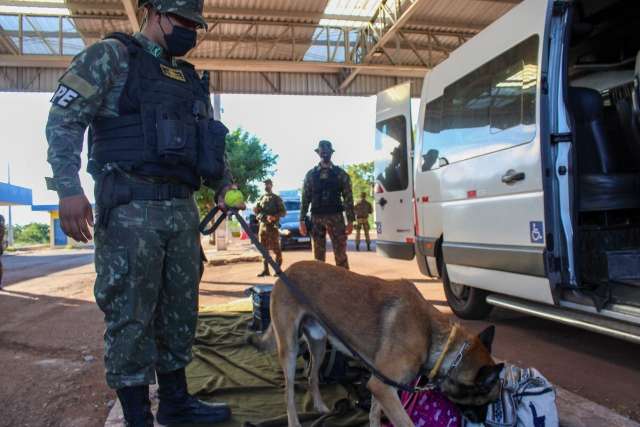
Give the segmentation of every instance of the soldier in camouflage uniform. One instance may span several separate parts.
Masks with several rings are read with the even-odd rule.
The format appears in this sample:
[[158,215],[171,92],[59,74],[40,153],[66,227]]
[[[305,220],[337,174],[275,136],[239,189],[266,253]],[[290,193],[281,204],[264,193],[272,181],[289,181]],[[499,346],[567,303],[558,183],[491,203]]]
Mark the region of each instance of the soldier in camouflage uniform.
[[[302,198],[299,229],[303,236],[307,234],[307,228],[304,220],[311,205],[312,234],[314,255],[315,259],[324,262],[326,257],[326,234],[328,233],[332,243],[336,265],[349,269],[347,254],[347,240],[353,229],[354,215],[352,190],[350,177],[344,170],[336,166],[330,161],[334,151],[331,142],[324,140],[320,142],[316,150],[322,161],[307,173],[304,180]],[[345,212],[347,221],[345,225]]]
[[369,232],[370,228],[369,221],[369,216],[373,211],[372,206],[366,199],[367,194],[362,191],[360,200],[354,207],[356,219],[356,250],[360,251],[360,240],[361,228],[364,232],[366,241],[367,251],[370,251],[370,237]]
[[61,78],[53,99],[46,130],[49,160],[54,176],[47,179],[48,187],[59,194],[61,227],[74,240],[86,242],[91,239],[92,209],[82,190],[78,176],[85,129],[90,125],[88,169],[96,181],[95,264],[97,275],[94,291],[97,304],[105,315],[105,363],[107,384],[118,393],[127,426],[154,426],[149,399],[149,385],[158,381],[159,409],[156,417],[161,424],[221,422],[231,417],[226,404],[206,404],[188,394],[184,367],[190,362],[198,311],[198,287],[203,269],[198,228],[199,216],[192,194],[202,183],[218,190],[217,198],[220,206],[231,181],[224,157],[224,139],[228,129],[214,119],[206,74],[201,78],[190,64],[177,60],[196,45],[197,29],[207,26],[202,14],[203,0],[142,0],[145,14],[143,28],[132,36],[116,32],[78,54]]
[[[286,210],[283,200],[277,195],[272,192],[273,185],[272,180],[268,179],[264,181],[265,187],[265,194],[261,196],[254,210],[257,216],[259,223],[259,236],[260,242],[264,245],[267,250],[271,250],[275,253],[277,265],[282,265],[282,251],[280,246],[279,223],[279,219],[286,215]],[[263,271],[257,275],[259,277],[269,276],[269,271],[268,262],[264,259],[264,264]]]
[[0,289],[2,289],[2,284],[3,268],[1,256],[2,256],[4,251],[5,245],[5,220],[3,215],[0,215]]

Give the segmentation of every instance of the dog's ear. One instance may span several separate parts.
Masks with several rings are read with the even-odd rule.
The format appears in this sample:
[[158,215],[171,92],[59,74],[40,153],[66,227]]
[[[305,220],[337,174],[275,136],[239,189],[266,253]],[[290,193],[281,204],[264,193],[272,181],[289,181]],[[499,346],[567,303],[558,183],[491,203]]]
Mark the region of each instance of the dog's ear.
[[492,343],[494,338],[495,332],[495,326],[491,325],[481,332],[478,336],[478,338],[482,344],[483,344],[486,348],[491,354],[492,348]]
[[500,363],[495,365],[490,366],[488,365],[484,366],[479,370],[475,380],[476,384],[484,388],[491,388],[494,384],[499,379],[500,373],[504,367],[504,363]]

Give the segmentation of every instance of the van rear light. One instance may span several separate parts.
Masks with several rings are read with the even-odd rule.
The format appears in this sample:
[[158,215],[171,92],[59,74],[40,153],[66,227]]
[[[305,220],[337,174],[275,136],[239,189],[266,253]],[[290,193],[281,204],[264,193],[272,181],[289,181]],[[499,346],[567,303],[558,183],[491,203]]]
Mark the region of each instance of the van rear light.
[[476,190],[472,190],[467,192],[467,198],[476,198],[477,196],[477,192]]
[[384,193],[384,191],[380,183],[376,183],[375,189],[375,193],[379,194]]
[[414,238],[410,237],[408,237],[405,239],[406,243],[411,244],[415,243],[414,242]]
[[419,235],[419,222],[418,213],[417,200],[414,193],[413,199],[412,197],[413,207],[413,215],[414,231],[414,235],[417,236]]

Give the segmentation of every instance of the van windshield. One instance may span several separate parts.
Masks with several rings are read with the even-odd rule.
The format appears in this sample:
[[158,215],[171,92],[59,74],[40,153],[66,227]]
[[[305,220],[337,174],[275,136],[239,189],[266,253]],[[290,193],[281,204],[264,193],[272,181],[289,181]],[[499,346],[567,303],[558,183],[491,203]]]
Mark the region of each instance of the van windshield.
[[376,180],[383,186],[385,190],[390,192],[404,190],[408,187],[407,145],[406,142],[406,120],[404,116],[397,116],[377,123],[375,144],[376,158],[374,162],[374,172]]

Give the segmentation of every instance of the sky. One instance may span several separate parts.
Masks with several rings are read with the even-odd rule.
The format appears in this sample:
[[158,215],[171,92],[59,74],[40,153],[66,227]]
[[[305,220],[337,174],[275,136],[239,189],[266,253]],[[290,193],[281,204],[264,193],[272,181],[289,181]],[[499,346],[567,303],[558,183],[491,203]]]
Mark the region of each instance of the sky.
[[[231,130],[240,127],[259,137],[279,158],[276,172],[273,178],[275,191],[299,188],[306,172],[319,160],[314,150],[319,140],[326,139],[332,141],[335,151],[334,162],[340,165],[370,161],[374,158],[373,145],[375,130],[375,97],[340,97],[261,95],[222,95],[222,120]],[[7,182],[7,164],[11,166],[11,183],[33,189],[33,204],[57,204],[57,195],[45,189],[44,176],[51,176],[51,171],[46,159],[47,142],[45,136],[45,128],[51,94],[37,93],[0,93],[0,181]],[[49,222],[48,213],[31,212],[30,207],[12,207],[13,223],[22,225],[32,222]],[[93,202],[93,184],[91,178],[86,172],[86,145],[82,160],[81,182],[86,193]],[[7,216],[8,207],[0,207],[0,214]]]

